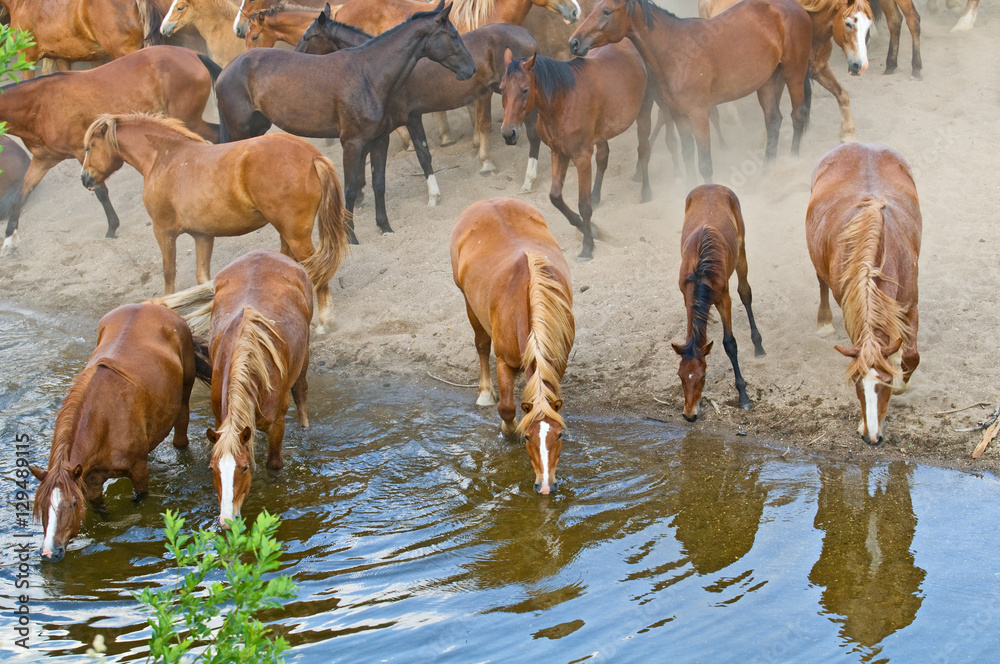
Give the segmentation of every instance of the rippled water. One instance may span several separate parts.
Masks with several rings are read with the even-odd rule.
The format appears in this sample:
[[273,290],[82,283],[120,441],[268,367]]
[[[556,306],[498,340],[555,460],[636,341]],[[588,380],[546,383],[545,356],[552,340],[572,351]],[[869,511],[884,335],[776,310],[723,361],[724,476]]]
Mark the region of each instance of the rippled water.
[[[430,383],[374,382],[340,373],[310,377],[311,430],[288,425],[284,471],[274,475],[260,467],[242,513],[251,517],[264,508],[283,515],[284,567],[299,583],[299,598],[265,617],[294,644],[289,662],[445,662],[579,661],[818,662],[995,662],[1000,641],[1000,571],[997,523],[1000,483],[995,479],[899,462],[869,467],[779,456],[771,449],[729,444],[659,422],[590,416],[567,395],[569,429],[560,466],[561,490],[550,498],[535,496],[526,454],[500,437],[496,410],[474,407],[474,392]],[[147,631],[127,591],[173,582],[176,575],[164,557],[160,511],[178,509],[193,524],[208,525],[218,512],[201,432],[210,424],[206,389],[196,386],[189,451],[160,445],[150,465],[150,495],[136,507],[127,479],[107,485],[107,514],[89,512],[80,536],[61,564],[39,564],[40,526],[19,527],[12,502],[0,510],[0,660],[31,661],[43,656],[80,659],[96,633],[106,635],[112,660],[143,660]],[[96,323],[44,317],[0,304],[0,470],[13,478],[15,435],[32,436],[31,461],[45,465],[54,415],[67,388],[92,348]],[[15,647],[16,550],[22,533],[32,532],[30,652]]]

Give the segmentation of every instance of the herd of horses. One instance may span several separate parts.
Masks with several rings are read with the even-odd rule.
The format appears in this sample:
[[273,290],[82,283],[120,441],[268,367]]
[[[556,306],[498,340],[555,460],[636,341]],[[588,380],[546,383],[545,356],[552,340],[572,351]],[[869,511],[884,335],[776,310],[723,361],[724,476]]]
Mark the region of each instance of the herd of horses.
[[[654,104],[672,146],[678,137],[691,189],[685,203],[679,284],[687,310],[687,339],[676,350],[686,419],[696,421],[712,342],[706,332],[712,306],[718,310],[741,408],[751,408],[733,333],[729,280],[735,270],[757,356],[765,353],[752,308],[742,211],[734,191],[712,183],[710,126],[718,105],[756,92],[765,119],[767,163],[776,158],[784,88],[792,101],[792,152],[797,154],[810,111],[810,77],[834,92],[842,111],[841,139],[854,138],[848,100],[829,67],[833,43],[843,47],[852,76],[868,69],[867,38],[877,14],[867,0],[752,0],[702,2],[703,19],[682,19],[646,0],[585,0],[586,13],[577,0],[457,0],[432,6],[416,0],[351,0],[335,7],[256,0],[93,0],[80,12],[77,0],[44,0],[51,30],[62,14],[93,40],[87,48],[62,50],[19,0],[4,0],[12,26],[37,29],[33,56],[69,60],[116,58],[89,71],[65,71],[8,86],[0,96],[0,116],[31,154],[4,138],[0,207],[10,207],[3,252],[14,250],[23,203],[47,171],[70,157],[82,163],[81,181],[102,201],[111,238],[119,225],[104,180],[127,163],[143,175],[142,197],[163,257],[164,297],[117,308],[100,320],[97,348],[71,387],[57,417],[48,469],[31,469],[40,482],[34,509],[44,526],[43,559],[59,560],[82,524],[86,501],[99,508],[105,480],[129,476],[138,499],[147,490],[146,458],[173,429],[175,447],[188,446],[189,397],[196,377],[210,384],[215,426],[207,432],[221,526],[238,515],[251,484],[256,430],[268,433],[268,469],[278,470],[290,393],[301,426],[307,426],[309,343],[317,296],[316,333],[324,333],[333,320],[329,283],[355,239],[353,213],[364,185],[364,164],[370,158],[377,226],[391,234],[385,203],[389,135],[405,127],[424,172],[431,206],[440,198],[421,116],[468,107],[483,171],[490,172],[491,95],[499,92],[504,110],[500,133],[509,145],[525,133],[530,145],[523,191],[533,188],[542,141],[552,150],[551,202],[584,237],[579,261],[594,259],[593,207],[599,201],[612,138],[637,125],[640,199],[651,200],[648,167]],[[820,286],[819,334],[833,332],[829,290],[841,307],[852,346],[842,347],[861,407],[859,434],[871,445],[882,442],[889,396],[904,391],[917,364],[917,274],[921,221],[915,185],[905,159],[887,147],[847,142],[825,154],[814,171],[806,223],[808,246]],[[459,216],[450,240],[454,282],[463,294],[480,362],[478,406],[497,404],[504,434],[524,440],[540,495],[555,491],[563,428],[561,382],[575,338],[571,272],[540,211],[522,202],[501,198],[473,203]],[[247,233],[268,224],[280,233],[280,251],[257,250],[238,259],[211,278],[213,238]],[[545,55],[552,31],[539,38],[520,25],[535,4],[577,27],[561,43],[576,57],[566,61]],[[197,287],[175,293],[175,242],[185,232],[195,238]],[[332,163],[302,137],[341,139],[343,187]],[[159,42],[189,25],[197,26],[209,54]],[[579,172],[578,212],[565,203],[561,189],[571,160]],[[908,16],[909,0],[881,0],[891,32],[890,10]],[[213,89],[218,101],[219,124],[202,119]],[[522,371],[527,377],[518,420],[513,383]],[[920,75],[919,39],[914,31],[914,75]],[[498,396],[490,374],[490,354],[496,355]],[[296,49],[254,48],[279,42],[294,43]]]

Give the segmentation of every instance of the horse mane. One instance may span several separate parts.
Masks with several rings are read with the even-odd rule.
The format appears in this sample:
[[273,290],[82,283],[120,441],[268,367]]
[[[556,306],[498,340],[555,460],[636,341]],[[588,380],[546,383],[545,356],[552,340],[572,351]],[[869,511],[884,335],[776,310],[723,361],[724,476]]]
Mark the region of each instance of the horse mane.
[[890,280],[882,271],[885,263],[885,218],[883,210],[887,204],[884,199],[866,197],[862,200],[860,211],[853,217],[837,240],[846,248],[845,268],[840,280],[842,291],[841,306],[848,335],[859,350],[857,357],[853,358],[848,369],[848,376],[856,379],[862,377],[872,368],[895,377],[900,371],[883,355],[880,343],[874,332],[880,331],[888,337],[889,345],[900,339],[905,343],[910,333],[904,309],[896,300],[879,289],[877,282]]
[[453,23],[460,32],[467,32],[485,25],[495,9],[496,0],[453,0],[450,16]]
[[626,10],[628,11],[630,18],[635,19],[636,8],[641,10],[642,14],[646,20],[647,26],[652,27],[654,15],[658,12],[673,18],[678,18],[675,14],[656,4],[651,0],[626,0]]
[[229,20],[233,20],[239,11],[239,7],[235,6],[228,0],[194,0],[198,3],[201,3],[213,5],[219,10],[224,13]]
[[[824,13],[838,8],[841,0],[798,0],[800,4],[807,12],[814,13]],[[873,18],[873,11],[867,0],[856,0],[856,4],[860,7],[863,13],[869,18]]]
[[264,18],[288,11],[305,12],[316,13],[315,8],[306,7],[288,2],[285,0],[281,0],[272,7],[265,9],[254,11],[248,15],[248,19],[253,22],[258,21],[263,21]]
[[188,129],[183,122],[175,118],[171,118],[161,114],[141,113],[131,113],[122,115],[102,114],[97,117],[85,133],[84,144],[89,145],[94,133],[102,128],[106,129],[105,139],[111,152],[116,153],[120,152],[117,134],[118,123],[126,123],[148,121],[159,125],[170,131],[176,132],[187,138],[203,143],[209,143],[205,139]]
[[[576,85],[575,69],[579,67],[585,60],[581,58],[575,58],[566,62],[539,55],[536,55],[533,69],[535,81],[539,93],[546,99],[550,100],[559,92],[575,89]],[[506,71],[510,74],[521,70],[523,64],[530,58],[519,58],[512,61]]]
[[699,258],[694,271],[687,277],[686,281],[694,284],[694,292],[692,304],[692,336],[683,346],[681,357],[685,359],[692,359],[699,356],[704,345],[710,315],[712,291],[711,278],[724,272],[723,245],[720,241],[715,230],[707,226],[703,228],[699,244]]
[[328,31],[330,31],[338,29],[364,37],[370,41],[373,37],[373,36],[362,29],[356,26],[344,23],[331,19],[326,22],[326,26],[328,26]]
[[530,253],[526,255],[529,273],[528,294],[530,322],[530,330],[522,356],[522,367],[527,368],[534,365],[535,369],[524,388],[523,400],[533,405],[518,424],[517,433],[522,436],[530,425],[544,417],[548,417],[564,427],[564,418],[552,407],[551,402],[559,399],[561,394],[560,381],[567,365],[569,352],[574,340],[574,329],[572,323],[571,294],[566,286],[554,277],[550,261],[542,254]]
[[[251,306],[244,306],[238,326],[228,368],[226,396],[227,400],[227,417],[218,430],[219,438],[212,451],[213,459],[228,453],[235,456],[238,451],[239,433],[246,427],[250,428],[249,454],[251,463],[254,463],[254,447],[256,415],[261,390],[272,390],[269,367],[272,363],[283,378],[287,370],[277,351],[275,340],[278,336],[272,322]],[[223,435],[227,432],[233,435]]]

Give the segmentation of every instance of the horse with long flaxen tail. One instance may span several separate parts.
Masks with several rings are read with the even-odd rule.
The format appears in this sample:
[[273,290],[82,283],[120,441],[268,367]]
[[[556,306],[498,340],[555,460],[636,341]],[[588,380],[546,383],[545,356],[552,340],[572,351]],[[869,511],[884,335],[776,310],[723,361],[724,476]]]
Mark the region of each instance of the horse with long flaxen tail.
[[[570,271],[560,249],[539,212],[531,206],[505,197],[472,204],[459,216],[451,237],[451,256],[454,281],[463,294],[480,361],[479,406],[493,405],[496,396],[490,377],[491,346],[496,354],[500,401],[498,407],[503,433],[523,437],[535,474],[535,490],[544,495],[555,490],[564,421],[560,412],[563,404],[560,385],[575,337]],[[515,426],[514,379],[523,370],[527,377],[521,405],[525,417]]]
[[851,360],[847,372],[862,406],[859,433],[867,443],[878,444],[884,439],[884,422],[890,395],[905,392],[920,359],[917,347],[918,309],[917,267],[921,240],[922,222],[915,184],[909,166],[899,154],[885,146],[850,143],[831,150],[819,161],[813,175],[812,190],[806,221],[807,242],[820,287],[817,333],[824,336],[834,331],[829,300],[830,289],[843,312],[845,326],[853,346],[835,348]]
[[684,418],[694,422],[698,417],[707,368],[706,358],[714,343],[706,339],[710,307],[715,306],[722,320],[724,348],[732,364],[741,408],[749,409],[751,404],[738,363],[736,341],[732,331],[732,308],[728,281],[735,270],[738,277],[738,294],[747,311],[755,355],[765,355],[752,310],[752,292],[747,280],[748,268],[745,249],[745,229],[739,202],[732,190],[719,185],[703,185],[694,189],[687,197],[681,241],[682,258],[680,268],[679,287],[684,296],[687,313],[687,339],[684,345],[673,343],[672,347],[680,357],[679,373],[684,395]]

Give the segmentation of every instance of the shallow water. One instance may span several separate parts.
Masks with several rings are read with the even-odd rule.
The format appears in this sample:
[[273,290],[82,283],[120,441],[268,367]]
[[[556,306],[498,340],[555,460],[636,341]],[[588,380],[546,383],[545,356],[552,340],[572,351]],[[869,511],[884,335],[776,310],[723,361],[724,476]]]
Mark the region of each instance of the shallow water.
[[[964,662],[994,661],[1000,644],[999,481],[995,479],[900,462],[864,467],[799,457],[783,459],[771,449],[723,443],[690,430],[647,420],[591,417],[567,395],[568,433],[560,466],[561,492],[548,498],[533,495],[531,467],[522,448],[501,438],[495,410],[474,407],[474,392],[428,383],[371,381],[338,373],[310,377],[311,430],[288,425],[284,471],[275,475],[260,467],[242,513],[253,518],[263,507],[282,515],[285,573],[295,573],[299,598],[266,616],[293,644],[289,662],[504,662],[536,657],[543,661]],[[83,653],[98,632],[106,636],[112,661],[143,660],[147,630],[128,593],[147,585],[170,584],[176,576],[164,555],[160,511],[178,509],[192,524],[207,525],[218,515],[202,431],[210,424],[207,391],[199,385],[193,401],[190,450],[177,451],[165,442],[152,455],[149,496],[136,507],[127,479],[107,485],[107,515],[89,512],[80,536],[61,564],[38,563],[39,526],[18,525],[11,483],[0,516],[0,660],[33,661],[43,656],[90,661]],[[92,348],[96,322],[46,317],[0,304],[0,470],[13,479],[16,435],[31,435],[30,461],[45,466],[54,413]],[[31,533],[30,652],[14,646],[17,552],[23,533]]]

